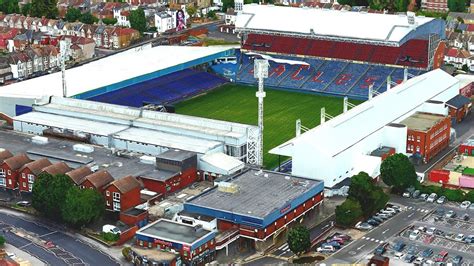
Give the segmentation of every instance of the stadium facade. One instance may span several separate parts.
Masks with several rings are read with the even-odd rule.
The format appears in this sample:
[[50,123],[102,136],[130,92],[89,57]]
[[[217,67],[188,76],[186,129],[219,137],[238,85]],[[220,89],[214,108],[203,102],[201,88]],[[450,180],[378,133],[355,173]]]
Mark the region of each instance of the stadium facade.
[[[368,99],[368,86],[373,86],[375,91],[380,93],[385,91],[387,83],[394,85],[403,81],[403,69],[408,69],[408,76],[413,77],[440,66],[443,59],[444,44],[441,40],[445,38],[445,25],[443,20],[424,17],[417,17],[413,14],[397,15],[366,13],[319,9],[299,8],[252,4],[243,6],[243,11],[237,15],[236,28],[241,37],[240,69],[236,72],[236,82],[255,84],[253,76],[253,58],[270,57],[269,78],[265,81],[268,86],[286,89],[343,96],[360,99]],[[302,61],[306,64],[298,63]]]
[[272,149],[269,153],[292,157],[292,174],[324,181],[325,187],[332,188],[342,181],[362,171],[366,172],[373,177],[379,176],[380,172],[381,158],[370,154],[375,150],[383,146],[392,147],[398,153],[407,153],[407,127],[399,122],[418,111],[448,116],[448,108],[445,103],[459,94],[459,81],[442,70],[437,69],[409,80],[370,100],[365,102],[330,120]]

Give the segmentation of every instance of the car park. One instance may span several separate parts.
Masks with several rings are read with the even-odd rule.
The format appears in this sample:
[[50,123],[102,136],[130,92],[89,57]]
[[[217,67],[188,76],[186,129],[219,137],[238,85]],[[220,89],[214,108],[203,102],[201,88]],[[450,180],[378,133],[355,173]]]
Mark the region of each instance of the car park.
[[449,218],[453,218],[456,217],[456,212],[455,212],[452,210],[448,211],[445,215],[445,217]]
[[416,257],[415,256],[410,254],[406,254],[403,258],[403,261],[407,263],[412,263],[415,259]]
[[471,202],[469,201],[463,201],[460,205],[460,207],[464,209],[468,209],[471,205]]
[[406,245],[404,242],[400,241],[398,242],[396,242],[393,247],[393,251],[394,250],[398,252],[401,252],[403,250]]
[[356,224],[355,227],[356,228],[360,230],[370,230],[374,227],[371,225],[366,223],[360,222]]
[[446,201],[446,197],[444,196],[440,196],[437,200],[436,202],[439,204],[444,204]]
[[444,250],[441,251],[437,254],[435,258],[435,262],[444,262],[446,259],[448,255],[448,252]]
[[427,202],[431,202],[431,203],[435,202],[435,201],[437,198],[438,197],[436,193],[431,193],[426,200]]
[[442,216],[444,216],[445,212],[445,209],[444,209],[440,207],[441,208],[437,208],[435,212],[435,215]]
[[420,231],[419,230],[416,230],[412,231],[409,235],[409,239],[413,241],[417,239],[420,235]]
[[433,254],[433,249],[429,248],[428,248],[424,250],[423,250],[421,254],[420,253],[421,257],[426,258],[428,258],[432,256]]

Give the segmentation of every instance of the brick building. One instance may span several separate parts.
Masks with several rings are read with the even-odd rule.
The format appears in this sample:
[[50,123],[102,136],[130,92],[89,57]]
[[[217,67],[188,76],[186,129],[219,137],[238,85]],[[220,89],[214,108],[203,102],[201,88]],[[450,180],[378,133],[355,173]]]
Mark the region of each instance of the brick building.
[[66,175],[70,177],[71,181],[77,186],[81,186],[84,181],[85,181],[86,177],[92,174],[94,174],[93,173],[89,167],[85,166],[84,166],[73,170],[66,173]]
[[5,177],[6,184],[6,188],[13,189],[17,189],[18,187],[18,177],[20,168],[21,168],[26,164],[32,161],[26,154],[19,154],[17,155],[4,160],[2,164],[0,166],[0,172],[1,174],[2,172]]
[[407,126],[407,141],[406,152],[420,158],[425,162],[429,161],[441,151],[449,145],[451,122],[450,117],[441,115],[421,112],[417,112],[399,123]]
[[470,99],[460,94],[454,97],[447,102],[446,103],[449,109],[449,115],[451,116],[452,120],[451,122],[452,124],[461,122],[467,115],[469,112],[471,107],[471,103]]
[[33,185],[38,175],[41,174],[43,169],[53,164],[47,159],[43,158],[26,164],[19,170],[19,178],[18,176],[19,187],[20,191],[25,192],[31,192],[33,187]]
[[107,170],[100,170],[86,177],[80,186],[82,188],[94,189],[98,190],[98,192],[102,194],[106,186],[110,183],[114,181],[114,179]]
[[104,193],[106,204],[106,209],[110,211],[114,211],[118,212],[127,210],[140,204],[141,200],[140,196],[141,184],[137,179],[131,176],[127,176],[120,179],[114,181],[107,185],[104,189]]
[[42,169],[42,172],[45,173],[52,175],[56,175],[65,174],[70,171],[72,170],[66,163],[62,162],[58,162]]
[[[0,153],[0,167],[3,163],[3,161],[9,158],[13,157],[13,155],[10,151],[6,150],[2,150]],[[0,187],[4,187],[6,186],[6,182],[5,173],[1,167],[0,170]]]
[[197,181],[197,157],[196,153],[186,151],[174,150],[170,149],[156,157],[156,161],[157,169],[140,175],[139,179],[143,182],[145,188],[163,195],[169,194],[186,187]]

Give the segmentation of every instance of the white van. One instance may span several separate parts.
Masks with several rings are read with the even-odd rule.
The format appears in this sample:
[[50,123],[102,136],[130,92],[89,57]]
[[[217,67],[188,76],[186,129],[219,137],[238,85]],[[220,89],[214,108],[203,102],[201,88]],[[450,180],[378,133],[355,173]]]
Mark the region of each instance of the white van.
[[121,230],[116,227],[117,226],[107,224],[103,226],[102,230],[105,234],[106,233],[121,234]]

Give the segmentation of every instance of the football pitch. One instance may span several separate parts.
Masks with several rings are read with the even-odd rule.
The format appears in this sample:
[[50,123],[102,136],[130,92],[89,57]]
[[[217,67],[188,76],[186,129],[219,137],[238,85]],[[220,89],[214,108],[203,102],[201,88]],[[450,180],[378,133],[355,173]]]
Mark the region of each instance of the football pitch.
[[[303,126],[310,128],[317,126],[320,122],[320,108],[325,107],[328,114],[334,116],[340,114],[343,110],[343,98],[332,97],[270,89],[266,89],[266,97],[264,100],[264,165],[268,170],[278,166],[279,159],[277,155],[268,154],[269,150],[281,144],[295,136],[295,123],[297,119],[301,119]],[[257,125],[258,116],[257,105],[257,99],[255,95],[257,88],[254,86],[249,86],[233,84],[227,84],[206,94],[201,95],[176,104],[176,113],[247,124]],[[349,100],[354,104],[359,104],[361,101]],[[281,158],[282,162],[287,158]]]

